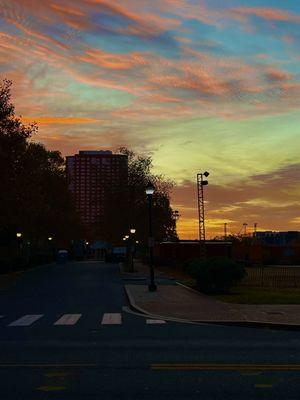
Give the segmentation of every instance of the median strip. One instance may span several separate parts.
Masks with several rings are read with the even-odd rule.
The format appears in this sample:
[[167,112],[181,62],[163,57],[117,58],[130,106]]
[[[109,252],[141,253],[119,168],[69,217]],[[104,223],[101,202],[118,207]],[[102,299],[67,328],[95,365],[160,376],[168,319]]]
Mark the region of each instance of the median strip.
[[263,370],[268,370],[273,371],[277,370],[284,371],[300,371],[300,364],[151,364],[149,369],[156,370],[228,370],[249,371],[256,370],[254,371]]

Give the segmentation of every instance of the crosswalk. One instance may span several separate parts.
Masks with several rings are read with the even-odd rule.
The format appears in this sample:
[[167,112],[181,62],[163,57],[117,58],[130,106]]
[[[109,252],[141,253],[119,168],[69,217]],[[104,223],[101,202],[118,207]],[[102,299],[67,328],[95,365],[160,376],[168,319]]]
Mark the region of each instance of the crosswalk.
[[[42,320],[45,314],[28,314],[23,316],[5,325],[11,327],[28,327],[34,325],[38,321]],[[82,314],[63,314],[57,320],[52,323],[55,326],[72,326],[76,325],[83,316]],[[99,323],[102,325],[122,325],[123,321],[121,313],[104,313],[100,319],[99,317]],[[147,325],[155,325],[166,324],[166,321],[161,319],[144,319],[143,319]],[[5,315],[0,315],[0,318],[5,318]]]
[[57,320],[54,324],[55,325],[75,325],[78,321],[81,318],[82,314],[65,314]]
[[36,315],[26,315],[9,324],[9,326],[29,326],[31,325],[43,316],[43,314],[40,314]]

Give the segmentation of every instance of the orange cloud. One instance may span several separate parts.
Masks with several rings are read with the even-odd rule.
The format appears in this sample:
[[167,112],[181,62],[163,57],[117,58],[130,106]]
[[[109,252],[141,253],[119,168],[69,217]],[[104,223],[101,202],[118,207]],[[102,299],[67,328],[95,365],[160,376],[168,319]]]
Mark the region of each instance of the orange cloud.
[[39,125],[72,125],[83,124],[98,123],[102,121],[100,120],[91,118],[71,117],[32,117],[27,116],[23,117],[22,116],[22,121],[26,124],[30,123],[34,121],[35,122]]
[[86,14],[78,9],[73,8],[54,3],[51,3],[50,6],[51,8],[60,13],[65,14],[69,14],[73,16],[83,16]]
[[136,66],[142,66],[148,64],[148,61],[145,60],[141,54],[135,53],[124,55],[109,53],[96,49],[88,49],[83,56],[79,56],[79,60],[101,67],[114,70],[123,70],[130,69]]
[[[213,237],[217,235],[222,235],[224,223],[228,222],[228,229],[230,233],[238,233],[245,221],[249,224],[249,230],[253,229],[254,222],[260,227],[270,230],[295,230],[295,225],[300,222],[299,211],[300,204],[299,199],[300,193],[298,183],[300,171],[300,164],[294,164],[266,174],[254,175],[246,180],[232,183],[226,186],[210,184],[205,192],[206,204],[206,217],[207,237]],[[197,201],[196,192],[196,182],[186,181],[174,188],[172,199],[173,208],[178,209],[181,215],[178,225],[180,237],[189,239],[198,237]]]

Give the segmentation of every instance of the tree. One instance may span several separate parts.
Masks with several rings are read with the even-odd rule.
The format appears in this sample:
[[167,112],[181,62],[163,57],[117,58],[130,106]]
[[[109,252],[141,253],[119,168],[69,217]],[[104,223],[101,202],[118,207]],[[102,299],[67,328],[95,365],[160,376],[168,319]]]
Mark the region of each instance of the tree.
[[43,145],[30,140],[38,129],[36,124],[24,125],[19,117],[15,117],[15,110],[11,100],[11,81],[5,80],[0,85],[0,160],[1,180],[0,203],[0,228],[13,238],[17,230],[21,231],[29,240],[44,240],[51,236],[60,241],[66,241],[70,239],[75,231],[80,229],[80,224],[71,200],[67,185],[67,181],[63,156],[57,151],[48,151]]
[[120,154],[126,155],[128,159],[128,180],[118,187],[113,189],[108,193],[105,200],[104,217],[102,224],[98,224],[98,228],[103,227],[97,231],[102,234],[102,238],[115,243],[120,241],[124,235],[128,234],[130,228],[136,228],[136,239],[147,244],[148,234],[148,207],[145,189],[150,179],[156,189],[153,198],[153,222],[154,236],[157,241],[165,239],[177,239],[176,226],[170,202],[170,194],[174,185],[172,181],[166,179],[161,175],[156,175],[152,174],[152,161],[151,157],[138,155],[132,151],[123,147],[118,150]]

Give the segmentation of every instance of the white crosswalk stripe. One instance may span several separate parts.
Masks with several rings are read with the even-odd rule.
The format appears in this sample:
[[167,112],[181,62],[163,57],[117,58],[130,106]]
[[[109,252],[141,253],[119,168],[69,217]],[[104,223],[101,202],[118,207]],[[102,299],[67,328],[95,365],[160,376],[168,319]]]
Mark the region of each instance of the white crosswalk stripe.
[[30,315],[26,315],[22,317],[8,325],[9,326],[29,326],[31,325],[43,316],[45,314],[32,315],[31,313]]
[[104,313],[101,324],[104,325],[120,325],[122,322],[121,314],[119,313]]
[[[7,325],[8,326],[22,327],[29,326],[33,324],[46,314],[29,314],[23,316]],[[54,322],[51,323],[56,326],[71,326],[76,325],[82,316],[82,314],[62,314],[60,318]],[[121,325],[123,321],[122,320],[122,313],[104,313],[102,317],[101,325]],[[146,319],[146,324],[150,325],[153,324],[166,324],[166,321],[161,319]],[[0,315],[0,319],[5,317],[4,315]]]
[[165,324],[166,322],[166,321],[158,319],[146,319],[146,323],[149,324]]
[[82,314],[64,314],[53,324],[56,325],[75,325],[78,321],[81,318]]

